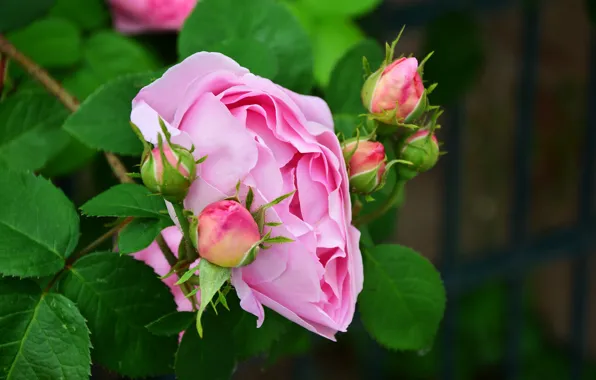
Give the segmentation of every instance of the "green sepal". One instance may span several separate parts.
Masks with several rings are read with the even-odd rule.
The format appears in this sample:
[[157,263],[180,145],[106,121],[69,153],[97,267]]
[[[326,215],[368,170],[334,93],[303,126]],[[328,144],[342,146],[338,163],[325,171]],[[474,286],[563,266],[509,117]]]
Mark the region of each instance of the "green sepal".
[[224,283],[231,278],[231,268],[224,268],[211,263],[208,260],[201,259],[198,266],[199,267],[200,289],[201,299],[199,309],[196,318],[196,326],[198,333],[201,338],[203,337],[203,330],[201,322],[201,317],[207,305],[210,304],[214,296],[220,289]]

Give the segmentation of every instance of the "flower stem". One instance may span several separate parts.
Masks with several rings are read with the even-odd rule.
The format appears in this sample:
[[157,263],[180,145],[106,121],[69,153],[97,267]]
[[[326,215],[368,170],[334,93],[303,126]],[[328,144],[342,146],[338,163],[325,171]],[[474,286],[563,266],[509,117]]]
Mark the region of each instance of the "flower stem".
[[184,213],[184,209],[182,203],[174,203],[173,206],[175,213],[180,225],[183,235],[185,246],[184,252],[179,252],[179,256],[183,255],[186,257],[179,257],[180,259],[184,259],[190,261],[194,261],[197,257],[196,252],[191,242],[190,237],[189,231],[190,227],[187,216]]
[[375,210],[361,217],[354,220],[353,225],[358,226],[368,224],[372,222],[383,215],[394,207],[399,206],[399,202],[405,187],[406,180],[397,180],[389,196],[385,202],[381,206]]
[[[69,111],[74,112],[79,108],[79,103],[77,99],[69,93],[53,78],[42,68],[29,58],[17,50],[15,46],[10,43],[4,36],[0,34],[0,54],[5,55],[16,62],[21,66],[34,78],[51,94],[55,96]],[[114,174],[121,183],[131,183],[135,182],[127,175],[126,169],[117,156],[109,152],[105,152],[104,154]]]

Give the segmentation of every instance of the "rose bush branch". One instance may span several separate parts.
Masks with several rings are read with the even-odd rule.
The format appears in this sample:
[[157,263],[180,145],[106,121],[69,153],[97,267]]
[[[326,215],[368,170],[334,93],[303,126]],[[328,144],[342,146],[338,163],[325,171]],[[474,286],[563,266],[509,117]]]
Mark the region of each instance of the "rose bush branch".
[[[23,54],[2,35],[0,33],[0,53],[5,55],[19,64],[49,92],[57,98],[69,111],[74,112],[79,108],[79,102],[70,94],[54,79],[41,67],[34,62],[29,58]],[[128,175],[125,167],[119,159],[113,154],[109,152],[105,152],[104,154],[114,174],[121,183],[132,183],[134,182]]]

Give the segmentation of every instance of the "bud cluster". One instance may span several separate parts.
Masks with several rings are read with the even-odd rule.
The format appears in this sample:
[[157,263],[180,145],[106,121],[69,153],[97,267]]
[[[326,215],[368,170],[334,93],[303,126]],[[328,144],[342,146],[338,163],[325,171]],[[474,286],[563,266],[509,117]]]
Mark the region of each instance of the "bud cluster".
[[[342,148],[348,170],[351,190],[355,193],[368,195],[382,188],[391,167],[396,164],[398,181],[406,181],[432,168],[436,163],[440,154],[439,144],[433,132],[438,128],[437,120],[441,113],[438,106],[432,106],[429,102],[429,95],[436,85],[425,88],[422,76],[425,62],[431,57],[430,53],[420,64],[416,58],[402,56],[394,60],[395,47],[402,33],[391,45],[386,45],[386,58],[376,71],[372,72],[368,66],[368,61],[364,60],[367,77],[361,91],[362,103],[368,111],[366,126],[357,128],[357,136],[343,141]],[[376,140],[377,134],[383,137],[386,143],[397,141],[392,147],[396,153],[396,159],[388,162],[384,145]],[[360,132],[366,133],[366,137],[359,137]]]

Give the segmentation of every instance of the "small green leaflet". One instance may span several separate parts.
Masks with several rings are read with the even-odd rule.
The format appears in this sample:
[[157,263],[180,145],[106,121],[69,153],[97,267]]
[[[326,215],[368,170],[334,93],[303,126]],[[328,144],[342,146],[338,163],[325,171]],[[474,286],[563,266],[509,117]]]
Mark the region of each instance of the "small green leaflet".
[[199,261],[199,278],[201,301],[196,320],[197,331],[202,338],[203,334],[203,330],[201,322],[201,317],[207,305],[210,303],[214,296],[225,282],[230,279],[231,273],[230,268],[224,268],[213,264],[203,259]]
[[76,261],[58,284],[58,291],[68,297],[78,305],[89,326],[93,348],[93,361],[123,375],[133,378],[155,376],[170,373],[176,346],[176,336],[158,336],[151,333],[145,326],[163,316],[177,311],[171,292],[150,267],[132,257],[111,252],[89,254]]
[[152,194],[146,187],[136,184],[119,184],[98,195],[84,204],[81,208],[82,213],[89,216],[135,217],[162,218],[169,218],[163,198]]
[[73,252],[77,244],[79,236],[79,218],[73,205],[63,193],[43,177],[37,177],[31,173],[16,172],[11,170],[0,170],[0,204],[2,208],[0,215],[0,274],[14,276],[26,277],[52,275],[64,267],[66,258]]
[[105,84],[98,89],[84,101],[76,112],[70,115],[62,127],[74,137],[89,147],[104,151],[112,152],[124,155],[141,155],[143,148],[141,143],[129,125],[131,106],[131,101],[140,89],[160,76],[158,73],[143,73],[123,76]]
[[0,361],[0,379],[11,380],[52,379],[84,379],[90,377],[90,348],[89,331],[82,316],[75,305],[62,295],[51,293],[42,293],[38,285],[29,280],[18,280],[10,278],[0,279],[0,346],[1,350]]
[[118,253],[125,254],[135,253],[149,246],[163,229],[174,224],[171,220],[166,218],[136,218],[121,230],[118,236]]
[[37,170],[41,168],[67,144],[69,137],[60,127],[67,116],[67,112],[62,104],[47,93],[32,90],[16,93],[0,103],[0,161],[4,161],[9,167],[21,170]]
[[22,29],[16,31],[8,35],[8,39],[22,52],[38,64],[47,68],[67,68],[79,62],[82,54],[80,30],[72,23],[63,19],[50,17],[42,19],[33,23]]

